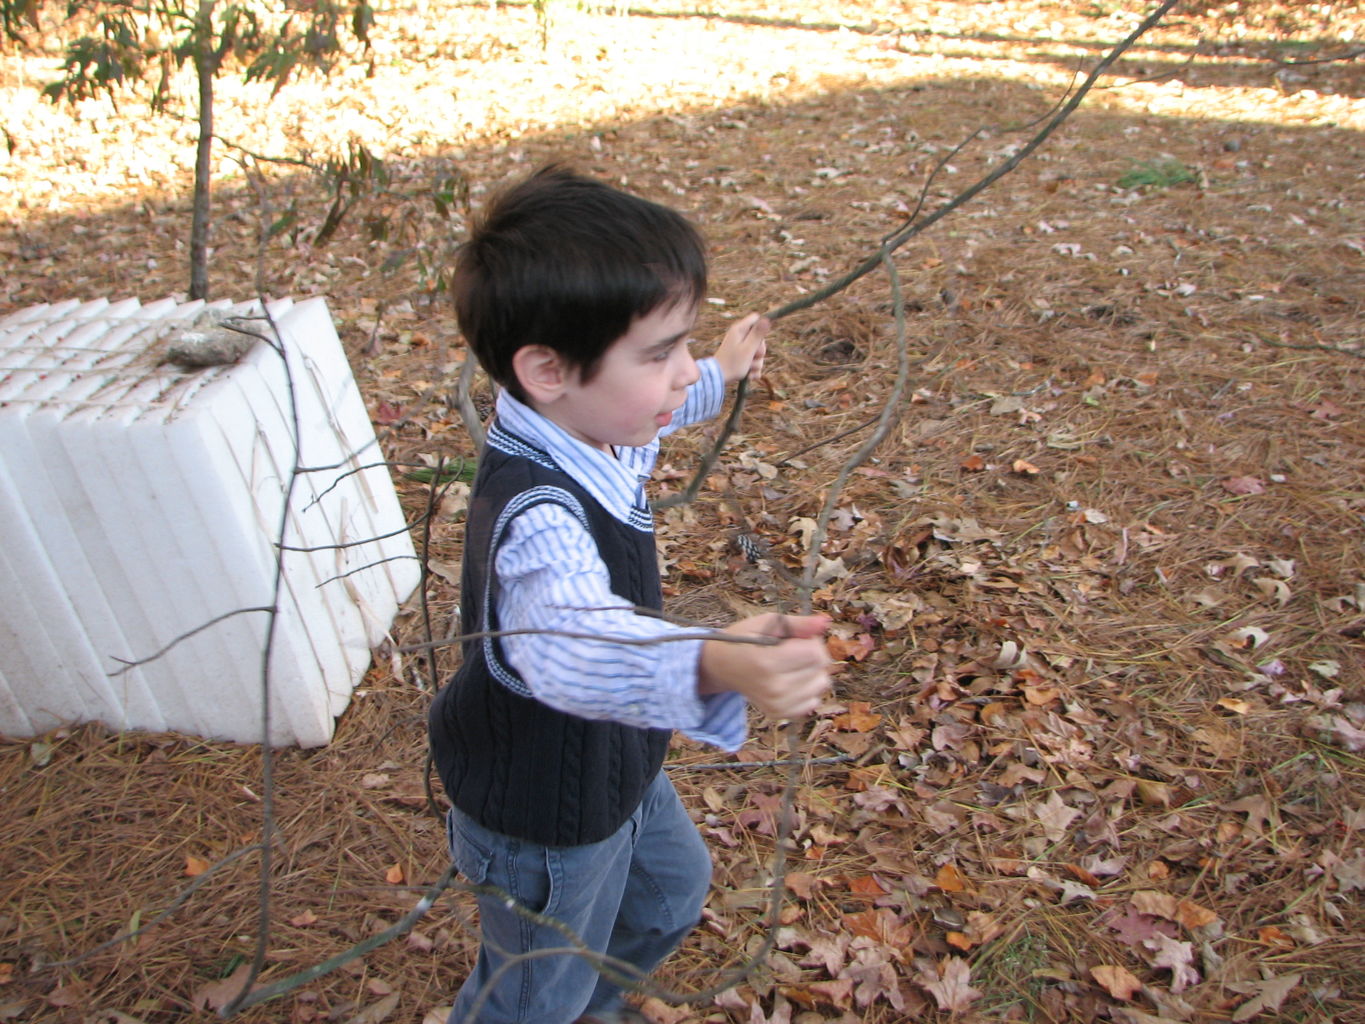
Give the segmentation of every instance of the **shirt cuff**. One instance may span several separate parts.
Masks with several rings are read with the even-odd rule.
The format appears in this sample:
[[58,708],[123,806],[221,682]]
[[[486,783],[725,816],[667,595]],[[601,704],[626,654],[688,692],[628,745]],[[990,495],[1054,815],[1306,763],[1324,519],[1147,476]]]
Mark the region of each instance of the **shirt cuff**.
[[[747,702],[738,692],[725,692],[703,696],[693,696],[694,705],[689,724],[681,724],[676,728],[689,738],[715,746],[732,753],[738,750],[748,738],[747,715]],[[699,662],[703,640],[678,644],[690,648],[691,668],[687,675],[694,687],[699,677]]]

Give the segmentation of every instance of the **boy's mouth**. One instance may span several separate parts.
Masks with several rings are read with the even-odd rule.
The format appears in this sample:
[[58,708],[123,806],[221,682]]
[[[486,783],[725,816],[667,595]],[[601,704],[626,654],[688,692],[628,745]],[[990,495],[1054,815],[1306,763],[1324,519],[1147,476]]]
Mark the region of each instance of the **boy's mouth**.
[[656,415],[655,420],[657,425],[661,428],[670,425],[673,419],[673,411],[668,411],[663,413]]

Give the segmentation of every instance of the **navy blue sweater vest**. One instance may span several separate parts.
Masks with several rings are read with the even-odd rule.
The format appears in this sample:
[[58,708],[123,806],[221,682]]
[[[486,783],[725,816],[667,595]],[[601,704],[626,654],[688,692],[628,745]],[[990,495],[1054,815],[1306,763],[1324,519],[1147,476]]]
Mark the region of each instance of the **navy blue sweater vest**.
[[[487,829],[550,846],[583,845],[608,838],[630,817],[662,764],[671,730],[635,728],[608,721],[591,721],[559,711],[536,700],[520,676],[503,660],[501,642],[493,638],[464,641],[462,664],[435,699],[429,713],[429,735],[434,759],[449,800]],[[609,571],[613,593],[635,604],[658,610],[663,605],[652,531],[621,523],[539,450],[495,426],[480,461],[468,508],[461,590],[461,623],[464,634],[498,629],[495,556],[508,522],[519,512],[543,502],[559,503],[583,521]]]

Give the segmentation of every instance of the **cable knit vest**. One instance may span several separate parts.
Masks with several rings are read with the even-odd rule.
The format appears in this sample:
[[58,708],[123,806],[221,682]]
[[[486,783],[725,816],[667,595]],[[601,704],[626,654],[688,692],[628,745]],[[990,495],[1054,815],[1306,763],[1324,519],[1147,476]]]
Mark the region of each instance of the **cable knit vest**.
[[[537,701],[517,672],[503,661],[500,641],[492,638],[464,641],[462,665],[435,698],[428,717],[433,756],[449,800],[487,829],[551,846],[583,845],[608,838],[630,817],[661,766],[671,731],[635,728],[607,721],[590,721],[551,708]],[[480,461],[468,510],[461,592],[461,623],[464,634],[498,629],[495,557],[507,524],[521,511],[543,502],[557,502],[578,517],[593,538],[609,571],[613,593],[638,605],[659,610],[662,600],[653,533],[645,524],[634,526],[619,522],[544,453],[495,425]]]

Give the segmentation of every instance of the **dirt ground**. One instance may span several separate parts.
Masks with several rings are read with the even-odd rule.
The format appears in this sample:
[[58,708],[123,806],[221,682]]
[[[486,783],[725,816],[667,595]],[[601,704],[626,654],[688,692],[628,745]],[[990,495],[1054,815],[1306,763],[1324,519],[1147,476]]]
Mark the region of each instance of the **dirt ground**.
[[[808,601],[834,618],[837,690],[796,742],[795,819],[775,951],[736,988],[692,1005],[651,994],[644,1007],[658,1024],[945,1021],[1365,1021],[1365,427],[1365,271],[1365,72],[1355,52],[1365,18],[1353,5],[1247,4],[1173,14],[1110,70],[1064,127],[1012,173],[898,251],[905,333],[898,338],[893,290],[881,271],[776,325],[768,371],[694,502],[659,514],[658,535],[671,611],[707,622]],[[434,1],[380,11],[372,52],[323,83],[302,79],[279,93],[225,81],[220,93],[213,295],[326,295],[389,456],[402,463],[474,454],[452,397],[464,351],[438,289],[444,259],[488,190],[549,160],[563,160],[687,212],[713,247],[713,284],[698,337],[716,339],[731,316],[783,306],[854,267],[920,206],[932,212],[1009,157],[1145,9],[1122,2],[761,3],[585,9]],[[259,937],[262,760],[259,748],[85,725],[0,744],[0,1020],[138,1023],[207,1019],[235,992]],[[398,922],[446,868],[443,828],[426,804],[423,723],[432,680],[426,658],[397,650],[429,636],[414,601],[324,749],[278,751],[273,768],[275,836],[264,981],[320,964]],[[184,291],[193,126],[123,100],[54,108],[35,96],[57,62],[2,53],[0,67],[8,152],[0,147],[0,312],[73,297],[162,297]],[[781,728],[761,722],[738,759],[679,741],[669,769],[715,853],[716,885],[704,924],[658,978],[670,990],[708,989],[757,948],[768,930],[772,852],[792,752]],[[436,1022],[474,955],[468,894],[446,892],[413,931],[238,1017],[243,1021]],[[385,157],[388,189],[354,207],[329,245],[311,244],[329,200],[315,176],[259,157],[318,157],[351,141]],[[461,557],[458,501],[448,498],[426,544],[430,627],[443,636],[459,596],[446,578]],[[683,487],[715,428],[669,441],[657,477],[660,494]],[[902,357],[910,369],[891,432],[864,464],[844,472],[892,398]],[[412,521],[429,508],[429,485],[397,476]],[[451,216],[439,217],[429,193],[453,180]],[[770,557],[751,565],[735,541],[756,536]],[[296,214],[257,257],[261,227]],[[813,594],[798,585],[809,563],[821,570]]]

